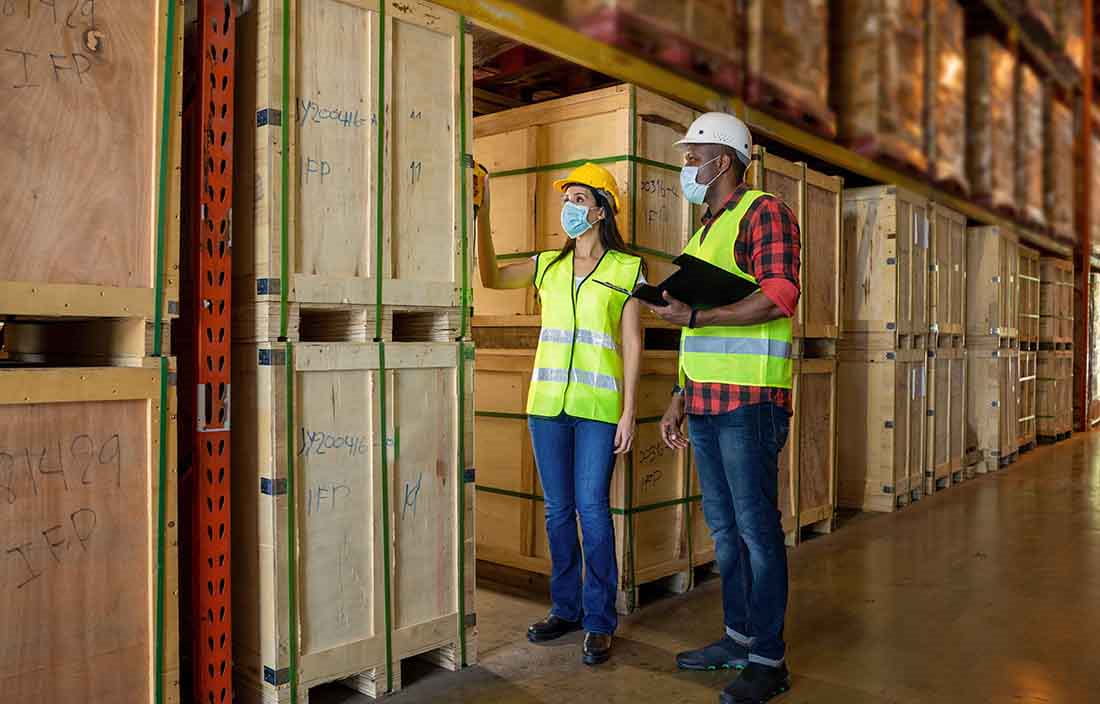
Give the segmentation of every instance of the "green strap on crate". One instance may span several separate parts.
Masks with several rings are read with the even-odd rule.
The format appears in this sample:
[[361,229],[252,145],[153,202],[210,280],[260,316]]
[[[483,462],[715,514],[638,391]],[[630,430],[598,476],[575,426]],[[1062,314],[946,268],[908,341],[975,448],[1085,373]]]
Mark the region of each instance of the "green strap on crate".
[[602,164],[629,162],[635,166],[640,165],[650,166],[670,171],[677,172],[681,171],[681,166],[666,163],[629,154],[573,160],[544,165],[492,172],[490,177],[498,179],[511,176],[526,175],[572,169],[587,163]]
[[157,207],[156,214],[154,292],[154,326],[153,357],[159,357],[163,354],[162,343],[161,326],[164,313],[163,287],[166,228],[169,170],[169,154],[172,145],[170,137],[173,120],[172,100],[174,83],[174,70],[176,39],[176,2],[168,2],[167,7],[165,38],[165,65],[163,78],[159,151]]
[[288,603],[289,651],[289,679],[291,690],[291,704],[298,704],[298,632],[296,568],[297,549],[296,526],[296,499],[294,461],[295,456],[294,441],[294,346],[288,342],[285,349],[285,358],[286,452],[286,456],[287,544]]
[[465,460],[466,450],[465,442],[466,420],[465,416],[467,347],[462,341],[468,334],[470,294],[468,239],[469,213],[466,150],[468,137],[466,75],[466,45],[465,17],[459,14],[457,30],[459,37],[459,108],[460,146],[458,158],[460,202],[462,285],[460,300],[461,310],[461,320],[457,350],[458,431],[457,494],[457,529],[458,555],[457,574],[459,663],[461,667],[467,667],[467,649],[465,619]]
[[291,68],[290,49],[291,2],[284,0],[283,5],[282,30],[282,83],[281,108],[282,114],[280,122],[281,157],[280,168],[281,177],[280,220],[280,339],[286,339],[288,335],[288,305],[289,269],[288,250],[289,246],[290,154],[290,72]]
[[156,585],[154,623],[155,639],[154,668],[155,675],[154,688],[154,704],[164,704],[164,634],[165,588],[166,516],[167,446],[168,408],[168,357],[160,357],[160,388],[158,472],[156,565]]
[[[636,246],[637,242],[638,202],[638,165],[636,159],[631,159],[630,163],[631,173],[631,191],[630,195],[631,213],[631,225],[630,242],[631,246]],[[637,138],[636,87],[632,85],[629,88],[629,114],[630,126],[629,130],[630,148],[630,156],[635,158],[638,152],[637,145]]]

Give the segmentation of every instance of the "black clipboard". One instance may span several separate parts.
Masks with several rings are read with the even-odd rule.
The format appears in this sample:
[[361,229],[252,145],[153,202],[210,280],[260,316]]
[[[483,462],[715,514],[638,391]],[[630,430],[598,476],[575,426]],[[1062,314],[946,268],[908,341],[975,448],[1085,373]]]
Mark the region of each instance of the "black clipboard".
[[663,296],[664,292],[696,309],[707,309],[728,305],[739,301],[759,290],[758,285],[692,255],[682,254],[672,262],[680,268],[657,285],[640,284],[630,291],[593,278],[595,282],[655,306],[662,307],[668,305]]

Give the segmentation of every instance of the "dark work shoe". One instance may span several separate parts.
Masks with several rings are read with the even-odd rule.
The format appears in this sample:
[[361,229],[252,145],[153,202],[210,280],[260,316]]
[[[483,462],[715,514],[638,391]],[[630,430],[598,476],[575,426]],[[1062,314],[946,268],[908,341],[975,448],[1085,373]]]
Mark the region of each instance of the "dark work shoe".
[[728,636],[724,636],[722,639],[701,649],[679,653],[676,657],[677,664],[680,669],[701,671],[727,669],[743,669],[748,663],[748,649],[736,642]]
[[551,614],[547,618],[529,626],[527,636],[529,641],[535,643],[551,641],[582,628],[579,622],[565,620]]
[[786,665],[781,663],[779,667],[771,667],[751,661],[740,674],[720,695],[720,704],[763,704],[790,689],[790,677]]
[[610,657],[612,645],[612,636],[604,634],[593,633],[589,632],[585,637],[583,647],[583,660],[584,664],[592,666],[606,662]]

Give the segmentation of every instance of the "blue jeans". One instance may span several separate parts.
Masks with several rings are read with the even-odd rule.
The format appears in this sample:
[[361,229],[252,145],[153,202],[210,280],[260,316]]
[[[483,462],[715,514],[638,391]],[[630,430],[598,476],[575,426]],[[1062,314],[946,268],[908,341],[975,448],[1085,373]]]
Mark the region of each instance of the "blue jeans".
[[[550,583],[553,615],[569,621],[581,621],[585,631],[610,635],[618,628],[615,607],[618,578],[614,534],[609,502],[610,482],[615,463],[613,451],[616,425],[572,417],[564,413],[556,418],[530,416],[529,427],[545,503],[545,518],[552,565]],[[578,514],[583,538],[583,557],[577,534]]]
[[727,635],[749,648],[751,661],[773,666],[782,662],[785,652],[783,633],[788,591],[787,559],[778,501],[778,457],[788,437],[789,413],[774,404],[765,403],[741,407],[730,413],[709,416],[689,415],[688,423],[702,494],[704,516],[715,543],[716,558],[721,576],[724,617]]

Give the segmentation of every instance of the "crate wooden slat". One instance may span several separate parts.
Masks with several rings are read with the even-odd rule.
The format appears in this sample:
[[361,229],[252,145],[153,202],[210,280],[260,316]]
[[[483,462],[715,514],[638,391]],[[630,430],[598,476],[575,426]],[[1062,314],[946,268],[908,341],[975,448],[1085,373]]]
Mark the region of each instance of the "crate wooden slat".
[[929,229],[927,202],[924,198],[892,186],[879,186],[844,190],[842,249],[844,277],[842,291],[842,346],[853,349],[892,348],[898,345],[916,347],[913,341],[929,333],[928,309]]
[[1041,348],[1060,349],[1067,349],[1073,342],[1074,288],[1074,265],[1072,261],[1053,257],[1042,257],[1039,261],[1040,281],[1039,312],[1040,318],[1038,339]]
[[[92,14],[85,3],[58,19],[61,8],[49,3],[26,3],[5,13],[0,39],[8,51],[0,103],[0,176],[5,184],[5,205],[0,211],[0,314],[154,318],[157,292],[164,317],[177,309],[179,261],[180,50],[182,46],[183,3],[178,0],[160,0],[133,7],[101,2]],[[157,259],[158,211],[164,220],[160,263]],[[176,58],[166,83],[165,58],[172,53]],[[162,142],[162,123],[167,123],[166,141]],[[166,107],[164,88],[173,91]],[[163,189],[163,211],[158,210]],[[169,27],[170,9],[175,22]]]
[[1040,315],[1040,256],[1037,250],[1020,245],[1018,252],[1018,321],[1017,326],[1021,349],[1035,350],[1039,341]]
[[1015,194],[1021,218],[1031,224],[1042,227],[1047,225],[1044,203],[1044,172],[1043,87],[1035,69],[1021,61],[1017,63],[1016,91]]
[[942,336],[960,336],[965,334],[966,324],[966,216],[933,202],[929,207],[930,234],[929,239],[929,330]]
[[[137,368],[103,368],[3,369],[0,374],[0,477],[4,478],[0,525],[8,558],[0,569],[0,657],[6,697],[14,701],[61,702],[70,701],[154,703],[158,676],[164,703],[179,703],[175,397],[174,372],[166,361],[164,368],[166,395],[162,396],[161,360],[151,360]],[[158,538],[162,543],[164,565],[160,631],[156,621]],[[165,644],[159,673],[156,669],[156,642]],[[167,458],[161,485],[160,456]]]
[[967,228],[967,284],[966,333],[968,338],[993,336],[1016,339],[1018,332],[1017,298],[1018,236],[1015,230],[993,226]]
[[[673,143],[682,137],[696,115],[695,111],[631,85],[622,85],[482,116],[475,119],[474,157],[491,172],[493,241],[499,258],[504,260],[533,256],[536,252],[560,248],[567,241],[560,228],[561,193],[554,190],[553,181],[566,176],[576,163],[596,159],[615,176],[623,202],[617,223],[624,238],[646,255],[650,281],[660,281],[674,269],[668,261],[679,254],[698,224],[697,211],[680,196],[678,171],[683,158]],[[534,290],[496,291],[482,288],[479,279],[474,282],[474,304],[477,315],[530,315],[538,311]]]
[[[385,372],[377,343],[235,345],[233,366],[235,407],[233,455],[234,542],[239,548],[234,566],[234,645],[239,695],[247,702],[289,701],[290,648],[295,648],[300,702],[306,700],[310,686],[340,680],[373,697],[386,692],[388,669],[400,688],[400,660],[425,653],[448,669],[458,669],[460,588],[466,609],[463,621],[472,624],[474,560],[472,494],[458,467],[460,417],[466,428],[464,467],[473,467],[472,402],[458,398],[459,345],[452,343],[385,344]],[[383,465],[388,473],[390,564],[384,562]],[[476,626],[467,628],[467,663],[476,662]],[[467,502],[464,534],[459,536],[458,494]],[[466,585],[458,585],[459,545],[465,555]],[[392,661],[386,659],[386,609],[391,621]],[[466,378],[472,379],[473,361],[463,353]],[[390,595],[387,600],[384,583],[386,569],[390,570]],[[296,599],[296,622],[291,622],[290,598]],[[293,550],[296,570],[292,572],[288,552]]]
[[1073,209],[1067,205],[1074,202],[1074,170],[1068,166],[1073,163],[1075,135],[1074,111],[1054,95],[1053,84],[1048,81],[1044,88],[1044,114],[1043,119],[1044,147],[1042,151],[1044,188],[1044,207],[1047,221],[1054,236],[1067,241],[1075,241],[1077,237],[1073,221]]
[[972,194],[977,201],[987,206],[1000,209],[1015,210],[1015,157],[1016,123],[1014,86],[1016,60],[1013,53],[1002,45],[992,35],[983,35],[967,38],[967,165]]
[[1019,358],[1018,413],[1018,430],[1017,445],[1022,449],[1030,449],[1037,442],[1037,377],[1038,351],[1021,351]]
[[925,76],[928,107],[926,114],[925,130],[930,176],[935,182],[957,193],[965,194],[969,192],[969,182],[966,165],[966,54],[964,10],[957,0],[928,0],[925,48],[926,55]]
[[[462,54],[462,29],[458,14],[428,2],[385,3],[385,47],[379,51],[383,3],[378,0],[351,3],[332,0],[293,4],[289,27],[283,28],[284,0],[261,0],[239,23],[238,55],[241,68],[236,89],[234,267],[234,303],[243,306],[287,300],[305,304],[398,304],[408,306],[456,307],[461,304],[463,281],[463,190],[468,187],[462,156],[471,151],[471,109],[460,101],[463,80],[469,97],[472,62]],[[288,144],[282,144],[282,120],[291,120]],[[289,162],[285,184],[282,175],[284,149]],[[289,76],[283,76],[284,49],[288,53]],[[385,120],[380,146],[379,120]],[[285,77],[290,95],[282,95]]]
[[929,494],[951,486],[961,480],[965,453],[962,443],[962,436],[966,426],[965,409],[965,377],[966,353],[962,347],[948,348],[929,348],[928,373],[928,422],[925,435],[928,450],[925,490]]
[[998,338],[980,338],[971,338],[967,340],[968,376],[967,425],[966,444],[968,457],[974,457],[973,471],[980,474],[995,471],[1017,451],[1018,426],[1017,391],[1019,380],[1019,350],[998,346]]

